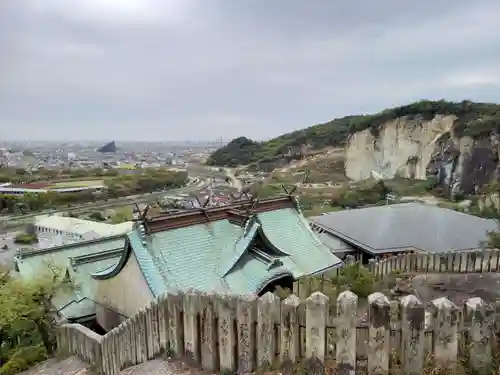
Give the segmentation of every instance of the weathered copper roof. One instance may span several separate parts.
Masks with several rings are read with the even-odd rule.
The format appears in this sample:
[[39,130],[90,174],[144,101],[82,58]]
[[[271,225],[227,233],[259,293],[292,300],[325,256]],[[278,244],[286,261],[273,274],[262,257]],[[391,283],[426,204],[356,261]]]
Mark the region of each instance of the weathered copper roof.
[[147,226],[150,233],[160,232],[172,229],[181,228],[203,223],[228,219],[232,221],[244,222],[247,217],[251,214],[267,212],[285,208],[294,208],[296,204],[292,196],[280,196],[278,197],[268,198],[254,201],[250,200],[243,200],[224,206],[191,209],[186,211],[168,214],[152,218],[147,220]]

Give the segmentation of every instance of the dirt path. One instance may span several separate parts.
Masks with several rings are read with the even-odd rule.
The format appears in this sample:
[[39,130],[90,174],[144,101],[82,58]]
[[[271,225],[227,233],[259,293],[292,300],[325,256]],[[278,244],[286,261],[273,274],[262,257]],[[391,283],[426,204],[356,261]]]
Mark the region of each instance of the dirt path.
[[467,299],[475,297],[479,297],[489,303],[493,303],[500,299],[500,274],[496,273],[447,274],[445,273],[437,273],[435,274],[423,274],[415,275],[412,280],[412,287],[423,302],[428,302],[436,298],[446,297],[459,306],[462,306]]
[[[212,375],[200,370],[189,366],[182,362],[160,359],[155,359],[150,361],[128,368],[120,372],[121,375]],[[95,373],[89,369],[89,366],[76,357],[70,357],[64,360],[50,359],[26,371],[20,373],[19,375],[95,375]]]
[[94,375],[93,373],[87,370],[89,366],[76,357],[70,357],[63,360],[54,359],[50,359],[30,369],[20,373],[20,375]]
[[242,191],[243,186],[240,180],[234,175],[233,170],[229,168],[225,168],[225,172],[227,176],[231,181],[234,188],[236,188],[238,192]]

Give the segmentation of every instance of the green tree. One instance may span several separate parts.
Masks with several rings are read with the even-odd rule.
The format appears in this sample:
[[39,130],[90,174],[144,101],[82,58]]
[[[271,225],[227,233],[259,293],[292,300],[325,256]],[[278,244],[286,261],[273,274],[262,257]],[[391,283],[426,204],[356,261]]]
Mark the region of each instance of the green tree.
[[56,342],[55,338],[56,316],[52,302],[54,297],[59,293],[65,293],[73,287],[63,276],[62,270],[50,266],[47,271],[28,281],[23,279],[11,277],[10,273],[4,269],[0,270],[0,360],[1,364],[0,374],[13,374],[23,370],[27,367],[31,366],[34,362],[42,360],[54,353]]
[[18,244],[31,244],[38,243],[38,239],[37,235],[33,233],[31,234],[26,233],[24,232],[20,232],[22,233],[17,233],[15,237],[14,242]]

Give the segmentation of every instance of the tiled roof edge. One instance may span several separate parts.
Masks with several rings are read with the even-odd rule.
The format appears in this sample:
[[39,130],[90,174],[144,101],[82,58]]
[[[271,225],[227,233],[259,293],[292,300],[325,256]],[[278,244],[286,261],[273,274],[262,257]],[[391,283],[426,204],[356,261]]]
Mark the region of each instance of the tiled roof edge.
[[125,239],[126,234],[122,234],[118,235],[110,236],[84,241],[81,241],[42,249],[18,249],[17,255],[23,258],[31,257],[35,256],[42,255],[63,250],[71,249],[77,247],[92,245],[97,243],[110,241],[122,238]]
[[96,253],[82,255],[71,258],[71,263],[73,266],[77,266],[81,264],[91,263],[97,261],[116,257],[116,256],[120,255],[125,251],[123,245],[122,247],[111,249]]

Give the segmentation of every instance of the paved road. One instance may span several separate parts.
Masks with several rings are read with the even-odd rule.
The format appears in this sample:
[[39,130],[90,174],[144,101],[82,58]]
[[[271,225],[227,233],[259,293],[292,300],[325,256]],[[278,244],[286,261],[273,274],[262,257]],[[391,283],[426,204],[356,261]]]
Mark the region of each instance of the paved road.
[[225,168],[225,172],[227,176],[231,181],[232,185],[236,188],[238,192],[241,192],[243,187],[243,185],[241,181],[235,176],[233,170],[229,168]]

